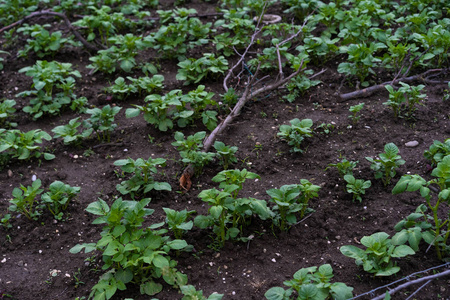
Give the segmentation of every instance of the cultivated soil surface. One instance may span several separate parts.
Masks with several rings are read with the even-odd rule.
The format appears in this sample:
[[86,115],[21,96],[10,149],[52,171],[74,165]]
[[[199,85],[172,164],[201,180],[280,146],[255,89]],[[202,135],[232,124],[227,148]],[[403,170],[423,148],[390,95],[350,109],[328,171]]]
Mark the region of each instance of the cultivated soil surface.
[[[416,255],[397,260],[402,271],[388,278],[376,278],[356,265],[354,260],[341,254],[339,248],[344,245],[360,246],[359,240],[363,237],[381,231],[394,235],[394,225],[414,211],[423,200],[417,193],[391,194],[392,188],[402,174],[417,174],[431,180],[429,162],[422,155],[435,140],[443,141],[450,136],[450,101],[443,101],[446,84],[426,86],[427,101],[416,111],[415,120],[396,119],[390,109],[382,104],[389,97],[386,90],[365,98],[342,101],[337,92],[343,76],[337,72],[338,59],[320,66],[308,66],[316,72],[327,70],[316,78],[322,82],[291,103],[282,100],[284,89],[261,96],[247,103],[240,114],[218,138],[224,144],[238,146],[238,161],[232,168],[247,169],[260,175],[261,179],[246,181],[240,196],[269,200],[266,190],[306,179],[321,187],[318,198],[311,200],[310,207],[315,211],[287,232],[281,232],[268,221],[254,221],[247,233],[256,237],[248,243],[227,241],[223,249],[213,249],[213,232],[195,228],[184,236],[196,251],[183,253],[176,257],[178,269],[188,275],[189,282],[206,295],[216,292],[224,294],[224,299],[264,299],[264,293],[273,286],[280,286],[301,268],[331,264],[334,271],[334,280],[354,287],[354,295],[362,294],[416,272],[440,265],[433,248],[428,251],[424,243]],[[219,186],[210,179],[223,169],[217,161],[208,165],[200,176],[195,177],[190,192],[181,193],[178,180],[184,168],[177,150],[172,145],[175,131],[182,130],[186,136],[206,129],[201,122],[187,128],[161,132],[145,122],[142,116],[126,120],[124,111],[133,104],[143,105],[143,95],[124,100],[105,100],[103,88],[110,85],[119,74],[105,75],[99,72],[89,75],[89,53],[81,49],[64,49],[53,58],[58,61],[71,63],[83,76],[76,82],[76,95],[88,97],[90,106],[102,107],[107,104],[123,107],[116,119],[117,126],[109,144],[101,144],[94,138],[84,141],[81,148],[66,147],[59,138],[43,144],[57,156],[53,161],[11,161],[0,173],[0,216],[7,212],[13,188],[31,185],[33,175],[42,180],[44,188],[57,179],[82,189],[69,207],[64,221],[56,221],[48,212],[37,221],[30,221],[23,216],[12,213],[11,229],[0,228],[0,291],[5,299],[29,300],[34,299],[73,299],[88,295],[101,274],[101,255],[91,262],[84,261],[93,254],[70,254],[68,250],[78,243],[94,242],[99,239],[102,226],[91,224],[95,217],[84,210],[90,203],[100,198],[111,204],[118,192],[115,187],[123,179],[116,176],[117,167],[112,164],[118,159],[158,157],[167,159],[167,164],[156,180],[170,182],[172,192],[151,192],[149,207],[155,210],[148,223],[161,222],[165,217],[162,207],[193,210],[206,215],[208,206],[197,197],[200,191]],[[58,117],[47,117],[34,121],[20,109],[28,104],[25,99],[13,97],[19,92],[30,89],[32,79],[17,71],[33,64],[37,57],[32,54],[28,59],[19,58],[14,54],[26,41],[19,39],[18,43],[6,50],[13,54],[6,58],[4,70],[0,74],[0,98],[16,99],[16,121],[20,130],[41,129],[49,133],[55,128],[80,115],[66,109]],[[374,157],[383,152],[384,144],[395,142],[405,163],[400,169],[392,185],[385,188],[380,180],[376,180],[366,157]],[[315,134],[304,143],[305,154],[291,153],[288,145],[276,136],[280,126],[295,118],[314,120]],[[334,167],[326,170],[328,164],[339,162],[340,156],[359,163],[354,176],[373,181],[362,202],[352,202],[352,197],[344,190],[345,184]],[[450,299],[450,277],[434,280],[415,294],[413,299]],[[186,92],[196,88],[192,85],[187,87],[175,79],[177,61],[162,61],[160,73],[165,76],[164,92],[179,88]],[[126,292],[118,292],[112,299],[151,299],[140,294],[139,288],[128,285]],[[222,93],[222,77],[215,81],[201,81],[219,102]],[[349,106],[365,102],[360,121],[355,126],[349,118]],[[157,299],[181,299],[182,294],[166,285]],[[191,6],[202,12],[215,12],[214,4],[193,2]],[[397,294],[393,299],[405,299],[421,285],[414,285]],[[327,122],[334,125],[328,134],[316,126]],[[383,72],[377,80],[378,84],[392,78],[393,74]],[[39,22],[51,23],[63,27],[56,18],[40,18]],[[344,93],[354,91],[355,87],[346,82],[339,92]],[[418,141],[416,148],[404,146],[409,141]],[[151,51],[144,52],[142,58],[151,59]],[[279,14],[282,10],[278,7],[268,11]],[[367,299],[386,290],[380,292],[359,298]],[[93,151],[90,156],[84,155],[87,148]],[[226,118],[226,111],[221,111],[220,118]],[[83,283],[78,285],[74,275]],[[230,64],[238,59],[232,56]],[[431,270],[421,276],[433,274]],[[155,139],[149,142],[149,135]]]

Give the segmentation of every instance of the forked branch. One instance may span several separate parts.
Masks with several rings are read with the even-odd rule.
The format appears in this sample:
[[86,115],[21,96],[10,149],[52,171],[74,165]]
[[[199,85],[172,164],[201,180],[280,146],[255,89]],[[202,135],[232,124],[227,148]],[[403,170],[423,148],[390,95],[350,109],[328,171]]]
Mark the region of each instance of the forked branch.
[[431,78],[441,75],[448,71],[448,69],[432,69],[417,75],[407,77],[403,77],[377,85],[373,86],[361,90],[339,95],[343,102],[349,100],[356,98],[363,97],[367,97],[378,91],[384,90],[386,85],[394,85],[400,82],[408,83],[418,81],[425,83],[432,84],[447,83],[450,81],[446,80],[439,81],[437,80],[432,80]]

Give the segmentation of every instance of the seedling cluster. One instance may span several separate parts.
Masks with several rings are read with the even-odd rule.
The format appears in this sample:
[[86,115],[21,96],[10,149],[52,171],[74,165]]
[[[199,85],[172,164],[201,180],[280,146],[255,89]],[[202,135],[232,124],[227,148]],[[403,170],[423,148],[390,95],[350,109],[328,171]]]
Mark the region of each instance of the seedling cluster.
[[[449,61],[450,25],[446,0],[425,4],[412,1],[312,1],[281,0],[279,4],[285,15],[280,23],[266,24],[263,17],[278,1],[220,0],[214,22],[194,9],[183,7],[186,1],[176,1],[177,8],[163,11],[161,1],[102,2],[78,1],[31,1],[3,1],[0,5],[0,20],[5,48],[21,45],[16,55],[0,49],[0,71],[17,59],[27,64],[18,71],[31,80],[31,86],[14,94],[16,100],[3,98],[0,102],[0,168],[25,162],[30,165],[46,164],[40,159],[51,160],[68,149],[82,149],[86,155],[94,153],[85,145],[106,146],[121,140],[117,128],[126,128],[116,119],[139,123],[138,115],[150,126],[145,134],[153,145],[160,143],[153,136],[170,136],[175,156],[133,155],[110,162],[116,175],[115,191],[107,198],[90,201],[85,210],[98,217],[91,224],[104,226],[96,241],[71,245],[70,254],[97,252],[101,254],[103,272],[91,291],[89,299],[108,299],[134,285],[145,295],[154,296],[167,287],[178,289],[185,299],[221,299],[223,294],[212,294],[207,298],[189,282],[188,275],[177,268],[179,254],[188,255],[195,250],[187,241],[191,231],[196,230],[211,238],[210,248],[220,251],[228,243],[250,242],[255,236],[255,223],[277,236],[285,236],[291,229],[320,208],[314,201],[323,197],[320,186],[311,178],[265,189],[264,177],[250,170],[252,163],[239,156],[237,140],[229,144],[209,138],[227,134],[222,127],[229,123],[251,99],[256,103],[276,99],[291,105],[321,83],[318,76],[326,62],[336,60],[337,72],[343,75],[340,88],[366,88],[380,82],[379,70],[386,69],[395,75],[389,82],[380,84],[385,107],[391,109],[395,119],[402,118],[412,127],[420,112],[419,105],[426,106],[425,84],[413,85],[417,78],[430,85],[439,74],[444,79]],[[396,259],[419,253],[422,241],[434,247],[439,260],[449,259],[450,227],[450,143],[448,138],[433,143],[423,156],[430,162],[432,179],[404,173],[405,160],[401,157],[399,147],[390,141],[376,157],[367,156],[365,164],[339,157],[339,162],[327,165],[338,169],[339,179],[357,207],[371,195],[371,186],[378,184],[395,194],[419,191],[424,202],[393,228],[397,233],[391,237],[384,231],[360,238],[363,249],[353,245],[340,246],[340,251],[373,276],[390,276],[401,271]],[[0,225],[11,231],[15,217],[23,215],[28,221],[45,223],[45,214],[65,222],[81,189],[58,180],[51,183],[34,178],[30,186],[22,185],[13,188],[7,212],[1,214]],[[310,154],[320,139],[345,133],[330,119],[313,128],[316,116],[309,116],[296,106],[296,118],[276,124],[273,143],[280,143],[280,150],[274,156],[295,160]],[[271,287],[265,294],[266,299],[349,299],[354,289],[341,282],[330,283],[334,273],[330,264],[299,269],[282,287]],[[170,178],[180,174],[165,174],[166,164],[194,172],[180,181],[180,197],[191,197],[191,189],[200,190],[196,196],[203,204],[203,211],[162,207],[164,217],[156,219],[151,198],[166,200],[176,194]],[[94,75],[109,83],[100,89],[111,103],[95,104],[90,93],[78,87]],[[23,111],[27,122],[57,121],[56,117],[71,115],[64,124],[55,124],[50,134],[38,128],[25,131],[17,106]],[[61,61],[64,51],[88,52],[87,73],[79,65]],[[355,128],[367,114],[364,102],[350,106],[348,117]],[[63,18],[67,31],[48,24],[28,24],[41,15]],[[210,189],[191,183],[210,166],[219,171],[211,178]],[[248,152],[259,160],[267,147],[257,140]],[[355,170],[371,168],[376,180],[360,179]],[[212,92],[211,85],[217,81],[223,83],[223,94]],[[175,66],[174,79],[165,75],[167,62]],[[429,76],[408,75],[424,69],[439,73]],[[250,179],[259,192],[251,194],[247,189]],[[398,179],[396,175],[400,168],[405,175]],[[268,114],[261,110],[261,117],[268,120]],[[276,74],[275,84],[267,79]],[[278,111],[271,113],[277,123]]]

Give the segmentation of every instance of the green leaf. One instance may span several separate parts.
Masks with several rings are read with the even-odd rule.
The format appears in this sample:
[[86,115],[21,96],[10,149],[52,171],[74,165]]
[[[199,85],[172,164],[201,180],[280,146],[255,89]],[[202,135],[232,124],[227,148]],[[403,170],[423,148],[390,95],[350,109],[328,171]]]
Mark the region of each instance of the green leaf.
[[106,216],[110,210],[109,206],[108,205],[104,200],[100,199],[99,200],[88,205],[88,206],[85,210],[92,214],[102,216]]
[[129,283],[133,278],[133,272],[129,269],[119,269],[115,274],[115,278],[120,281],[124,283],[125,284]]
[[393,267],[387,268],[376,272],[375,275],[376,276],[390,276],[400,271],[400,267],[394,266]]
[[264,295],[268,300],[283,300],[288,299],[286,294],[286,290],[281,287],[273,287],[269,289]]
[[175,239],[177,240],[170,241],[166,243],[171,249],[178,250],[182,249],[188,246],[187,242],[185,240]]
[[401,245],[397,247],[396,247],[393,252],[391,256],[394,257],[404,257],[408,255],[412,255],[416,253],[415,252],[410,246],[405,245]]
[[163,288],[161,284],[153,282],[154,281],[149,281],[145,283],[140,285],[140,290],[141,294],[146,294],[150,296],[156,295],[157,294],[162,291]]
[[351,245],[341,246],[340,251],[345,256],[359,260],[361,260],[365,258],[366,256],[365,251],[355,246]]
[[161,255],[155,255],[155,256],[152,261],[152,262],[155,267],[163,269],[164,268],[169,266],[169,260],[165,257]]
[[56,155],[48,153],[44,153],[44,159],[47,160],[52,160],[56,157],[54,156]]

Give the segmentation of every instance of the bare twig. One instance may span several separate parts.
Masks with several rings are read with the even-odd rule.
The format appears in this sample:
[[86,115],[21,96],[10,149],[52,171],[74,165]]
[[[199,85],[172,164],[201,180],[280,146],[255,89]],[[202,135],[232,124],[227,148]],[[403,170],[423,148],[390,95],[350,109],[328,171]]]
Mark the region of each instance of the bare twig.
[[79,41],[87,48],[94,51],[98,51],[99,49],[90,43],[86,41],[83,37],[72,25],[70,21],[66,15],[65,14],[52,11],[48,10],[44,10],[40,11],[34,12],[26,16],[22,19],[0,29],[0,33],[20,25],[30,19],[41,16],[45,16],[46,15],[58,17],[63,19],[66,25]]
[[[388,291],[389,294],[392,295],[397,292],[403,289],[412,285],[421,283],[422,282],[450,275],[450,270],[446,270],[446,271],[433,275],[427,276],[410,281],[398,286],[395,288]],[[380,300],[384,299],[385,295],[386,294],[382,294],[372,299],[373,300]]]
[[360,97],[367,97],[380,90],[384,90],[386,85],[393,85],[399,83],[400,81],[406,83],[415,81],[419,81],[432,84],[437,82],[442,83],[448,83],[448,81],[433,81],[428,78],[429,75],[433,73],[442,73],[447,69],[432,69],[420,74],[412,76],[399,78],[394,81],[384,82],[384,83],[360,90],[340,95],[340,98],[345,101]]

